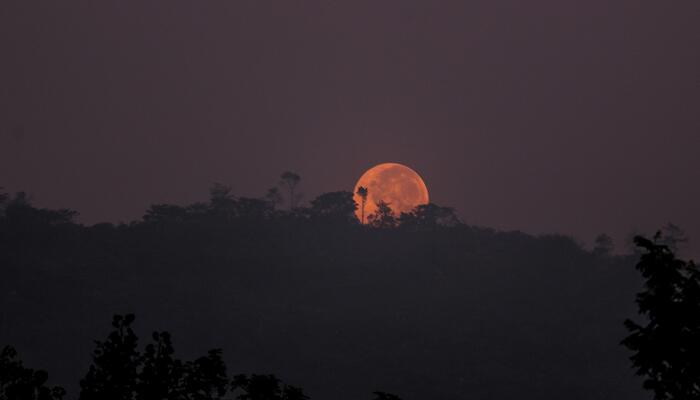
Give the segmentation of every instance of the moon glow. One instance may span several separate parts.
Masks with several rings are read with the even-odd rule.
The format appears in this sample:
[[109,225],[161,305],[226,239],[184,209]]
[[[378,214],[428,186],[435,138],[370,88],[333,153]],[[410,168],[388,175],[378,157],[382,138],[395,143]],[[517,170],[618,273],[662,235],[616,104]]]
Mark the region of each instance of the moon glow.
[[367,217],[375,212],[377,208],[376,203],[382,201],[388,203],[395,215],[413,210],[416,206],[429,203],[429,195],[428,190],[422,178],[412,169],[404,165],[396,163],[382,163],[371,168],[364,173],[357,182],[354,189],[354,199],[357,204],[356,216],[361,220],[362,206],[362,199],[357,193],[358,188],[362,186],[368,189],[364,212],[365,222],[367,222]]

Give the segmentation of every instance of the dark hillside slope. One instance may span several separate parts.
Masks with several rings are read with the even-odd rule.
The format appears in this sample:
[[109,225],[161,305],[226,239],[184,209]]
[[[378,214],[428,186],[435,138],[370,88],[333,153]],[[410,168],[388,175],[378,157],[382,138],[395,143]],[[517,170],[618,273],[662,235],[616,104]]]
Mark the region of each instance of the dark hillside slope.
[[621,321],[635,314],[634,295],[641,287],[631,258],[591,255],[566,237],[502,233],[460,225],[453,228],[372,230],[353,225],[287,217],[250,220],[241,218],[212,223],[184,221],[84,227],[63,221],[29,223],[28,217],[13,219],[8,216],[0,224],[0,343],[14,344],[29,365],[49,370],[52,382],[66,386],[70,395],[77,395],[77,382],[86,372],[93,339],[105,337],[113,313],[134,312],[137,316],[136,328],[144,339],[153,329],[171,330],[177,352],[185,358],[221,346],[231,372],[270,372],[304,388],[313,399],[360,399],[377,389],[399,393],[406,399],[601,399],[634,400],[645,398],[627,360],[628,353],[617,344],[626,334]]

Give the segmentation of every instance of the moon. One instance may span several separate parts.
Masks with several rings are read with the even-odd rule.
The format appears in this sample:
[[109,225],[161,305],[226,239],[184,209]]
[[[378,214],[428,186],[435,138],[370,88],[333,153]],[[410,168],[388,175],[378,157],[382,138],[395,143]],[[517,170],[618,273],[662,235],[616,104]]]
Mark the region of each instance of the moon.
[[419,205],[429,204],[429,195],[427,187],[419,174],[407,166],[397,163],[382,163],[371,168],[362,175],[357,182],[354,189],[354,199],[358,206],[356,213],[358,219],[362,220],[362,199],[357,192],[359,187],[367,188],[367,198],[364,211],[365,222],[367,222],[367,217],[375,212],[377,208],[376,203],[382,201],[387,202],[397,216],[402,212],[409,212]]

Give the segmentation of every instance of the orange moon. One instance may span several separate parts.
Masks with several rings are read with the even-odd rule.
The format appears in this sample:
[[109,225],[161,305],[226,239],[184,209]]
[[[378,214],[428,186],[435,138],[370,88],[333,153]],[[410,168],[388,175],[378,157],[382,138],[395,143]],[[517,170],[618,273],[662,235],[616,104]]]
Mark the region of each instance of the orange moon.
[[365,187],[368,191],[364,215],[367,223],[367,217],[375,212],[377,208],[376,203],[382,201],[388,203],[395,215],[413,210],[416,206],[429,203],[429,195],[428,190],[422,178],[412,169],[404,165],[396,163],[382,163],[371,168],[364,173],[357,182],[354,189],[354,199],[358,206],[356,213],[357,218],[361,220],[362,208],[362,198],[356,193],[359,187]]

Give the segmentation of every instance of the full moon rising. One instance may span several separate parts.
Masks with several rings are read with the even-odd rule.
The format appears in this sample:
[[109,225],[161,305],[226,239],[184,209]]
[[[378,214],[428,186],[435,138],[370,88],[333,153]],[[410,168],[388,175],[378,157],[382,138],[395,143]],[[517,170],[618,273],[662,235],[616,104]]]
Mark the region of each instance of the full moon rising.
[[398,163],[382,163],[371,168],[364,173],[357,182],[353,191],[355,202],[360,206],[356,212],[357,218],[361,219],[362,212],[361,207],[362,199],[357,192],[359,187],[364,187],[368,190],[364,211],[365,219],[376,211],[378,202],[383,201],[389,204],[394,213],[398,215],[402,212],[409,212],[419,205],[429,203],[429,197],[428,190],[422,178],[413,169]]

